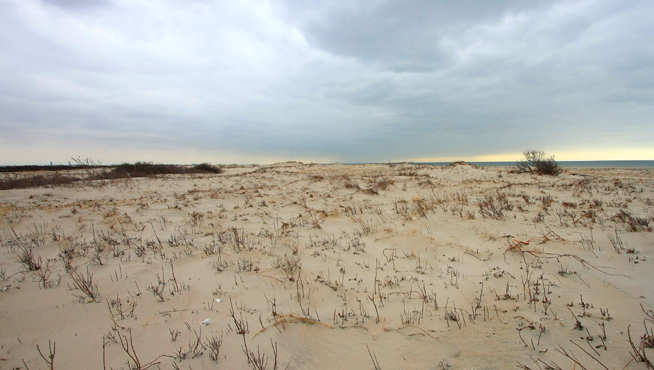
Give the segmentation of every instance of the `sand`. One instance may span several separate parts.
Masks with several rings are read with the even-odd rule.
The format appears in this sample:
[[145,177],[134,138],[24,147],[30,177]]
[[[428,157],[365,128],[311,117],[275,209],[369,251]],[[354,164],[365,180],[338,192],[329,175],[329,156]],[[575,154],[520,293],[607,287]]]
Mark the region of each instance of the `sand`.
[[312,165],[293,162],[266,166],[234,166],[217,175],[181,175],[77,183],[63,187],[0,191],[0,318],[0,369],[49,369],[49,344],[54,345],[54,369],[148,368],[179,369],[229,368],[350,369],[547,369],[644,369],[654,341],[644,330],[654,327],[653,213],[654,181],[651,171],[623,169],[568,169],[558,177],[511,173],[511,168],[480,168],[463,164],[447,167],[411,165]]

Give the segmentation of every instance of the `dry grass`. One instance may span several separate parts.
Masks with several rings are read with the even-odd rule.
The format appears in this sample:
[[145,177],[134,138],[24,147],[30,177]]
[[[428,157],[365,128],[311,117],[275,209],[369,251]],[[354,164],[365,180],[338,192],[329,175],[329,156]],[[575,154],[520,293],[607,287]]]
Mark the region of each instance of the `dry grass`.
[[[395,368],[404,364],[383,347],[392,332],[393,343],[413,349],[416,367],[434,367],[433,356],[424,355],[438,340],[444,352],[440,367],[472,367],[481,345],[512,356],[512,361],[498,355],[487,361],[497,368],[511,367],[517,358],[522,368],[598,367],[592,355],[611,368],[621,368],[631,360],[647,367],[654,341],[650,323],[636,333],[642,323],[626,305],[649,301],[617,290],[625,280],[650,276],[651,207],[654,196],[654,181],[648,177],[634,179],[622,175],[619,182],[597,176],[582,182],[568,173],[557,178],[515,174],[460,164],[445,168],[431,168],[409,164],[386,166],[312,166],[291,163],[257,168],[234,167],[224,176],[159,176],[168,170],[165,165],[121,167],[122,176],[140,174],[151,178],[144,181],[109,181],[101,188],[90,182],[54,190],[31,189],[15,197],[3,209],[0,243],[10,256],[0,260],[1,287],[7,294],[34,294],[52,301],[33,300],[38,309],[71,302],[66,284],[80,301],[97,302],[101,283],[108,305],[66,305],[84,320],[104,324],[103,348],[107,368],[118,368],[129,360],[129,368],[204,368],[228,361],[234,368],[277,368],[277,341],[291,356],[319,368],[293,346],[299,340],[316,349],[314,356],[324,356],[339,341],[349,348],[363,345],[362,338],[372,338],[369,355],[374,367]],[[145,339],[160,352],[143,357],[156,359],[147,363],[140,361],[133,342]],[[32,343],[45,339],[27,329],[20,339]],[[204,318],[211,318],[206,337],[197,329]],[[90,330],[82,340],[98,341],[99,334]],[[363,349],[358,366],[371,365]],[[57,355],[57,367],[75,354]],[[330,336],[324,344],[314,330]],[[53,309],[50,319],[56,321],[61,312]],[[162,339],[151,333],[171,332]],[[598,281],[610,282],[597,291]],[[24,366],[9,359],[8,366]],[[31,358],[42,364],[37,352]]]

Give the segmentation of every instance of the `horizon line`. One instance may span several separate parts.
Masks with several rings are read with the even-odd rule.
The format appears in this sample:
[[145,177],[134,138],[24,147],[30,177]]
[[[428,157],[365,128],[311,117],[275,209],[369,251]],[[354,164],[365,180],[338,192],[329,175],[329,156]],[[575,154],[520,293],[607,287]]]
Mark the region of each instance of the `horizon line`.
[[[262,162],[258,163],[254,162],[216,163],[204,161],[188,163],[170,163],[147,161],[124,162],[107,164],[101,163],[92,167],[107,167],[116,166],[127,163],[134,163],[141,162],[162,165],[177,165],[181,166],[190,165],[195,165],[203,163],[208,163],[214,165],[230,166],[269,165],[289,163],[316,164],[324,165],[335,164],[353,165],[370,164],[407,164],[454,163],[458,162],[473,163],[516,163],[521,160],[465,160],[461,159],[453,160],[429,160],[422,159],[418,160],[405,160],[393,161],[389,160],[381,162],[343,162],[339,161],[323,162],[318,162],[302,160],[293,160],[270,162]],[[580,162],[654,162],[654,159],[606,159],[592,160],[585,159],[581,160],[556,160],[557,163]],[[84,166],[71,163],[51,163],[47,164],[0,164],[0,167],[19,167],[23,166],[27,167],[31,166],[38,167],[60,166],[71,167],[84,167]]]

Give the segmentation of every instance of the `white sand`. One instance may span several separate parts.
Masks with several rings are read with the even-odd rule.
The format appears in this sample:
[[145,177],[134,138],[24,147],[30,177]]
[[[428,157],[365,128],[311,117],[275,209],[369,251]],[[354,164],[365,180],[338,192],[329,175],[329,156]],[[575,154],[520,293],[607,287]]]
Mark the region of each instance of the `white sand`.
[[[68,187],[0,191],[0,272],[0,318],[0,369],[49,368],[35,346],[48,356],[48,342],[56,343],[54,369],[102,369],[104,341],[105,368],[128,368],[128,354],[117,339],[130,336],[142,369],[155,360],[155,368],[250,368],[230,310],[231,298],[237,319],[248,323],[245,338],[249,349],[266,356],[268,369],[275,367],[271,342],[278,345],[278,367],[293,369],[374,369],[367,345],[382,369],[492,369],[553,367],[599,369],[624,369],[644,369],[646,365],[633,361],[626,329],[631,325],[631,338],[637,347],[646,329],[654,326],[643,311],[654,308],[653,236],[644,224],[653,226],[654,178],[647,170],[569,169],[557,178],[509,173],[509,168],[476,168],[465,164],[446,168],[407,165],[306,165],[290,163],[267,166],[230,168],[224,174],[173,176],[78,184]],[[62,258],[65,247],[71,249],[71,266],[83,275],[91,274],[101,296],[92,301],[76,288]],[[44,283],[16,259],[28,248],[42,261],[41,273],[48,272]],[[502,218],[483,217],[478,202],[488,198],[505,200]],[[216,366],[207,342],[223,336]],[[641,218],[640,231],[631,231],[625,214]],[[147,288],[159,286],[158,277],[163,283],[163,303]],[[625,248],[616,250],[609,239],[617,233]],[[120,299],[124,318],[117,312],[116,299]],[[649,347],[642,351],[654,359]],[[574,329],[577,319],[584,329]],[[174,342],[171,332],[180,331]],[[201,344],[192,350],[199,335]]]

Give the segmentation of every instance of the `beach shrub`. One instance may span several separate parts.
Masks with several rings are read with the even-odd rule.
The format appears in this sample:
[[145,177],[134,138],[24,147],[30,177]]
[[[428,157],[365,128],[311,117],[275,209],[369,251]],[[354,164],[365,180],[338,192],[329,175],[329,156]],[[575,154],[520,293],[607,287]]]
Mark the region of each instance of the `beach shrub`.
[[81,180],[79,177],[64,175],[56,172],[47,175],[35,174],[24,175],[12,174],[6,174],[4,177],[0,178],[0,190],[19,189],[52,185],[50,186],[57,186],[68,185]]
[[562,170],[554,159],[554,156],[546,156],[545,151],[530,150],[523,152],[524,159],[517,162],[516,165],[518,172],[536,173],[539,175],[547,175],[556,176],[560,174]]
[[[15,169],[15,173],[4,173],[0,179],[0,190],[19,189],[46,186],[59,186],[72,184],[76,182],[88,180],[108,180],[132,177],[150,177],[169,174],[196,174],[209,173],[218,174],[224,172],[223,168],[206,163],[195,165],[190,167],[181,165],[161,164],[156,164],[149,162],[124,163],[116,166],[102,166],[91,161],[92,164],[86,164],[91,160],[74,159],[77,165],[73,166],[54,166],[50,167],[42,166],[10,166],[0,167],[0,172],[8,172]],[[58,172],[62,168],[67,170],[84,169],[86,176],[74,176]],[[50,173],[22,174],[21,172],[31,172],[43,169],[55,171]]]
[[148,162],[137,162],[133,164],[124,163],[117,166],[110,172],[103,177],[110,178],[139,177],[147,177],[157,175],[183,173],[183,169],[181,166],[162,164],[155,164]]
[[191,168],[193,171],[211,173],[222,173],[223,169],[217,166],[212,165],[207,163],[203,163],[196,165]]
[[205,173],[222,173],[223,169],[219,167],[204,163],[190,167],[186,167],[181,165],[159,164],[156,164],[148,162],[137,162],[133,164],[124,163],[115,167],[111,172],[105,174],[104,178],[142,177],[148,177],[167,174],[182,174]]

